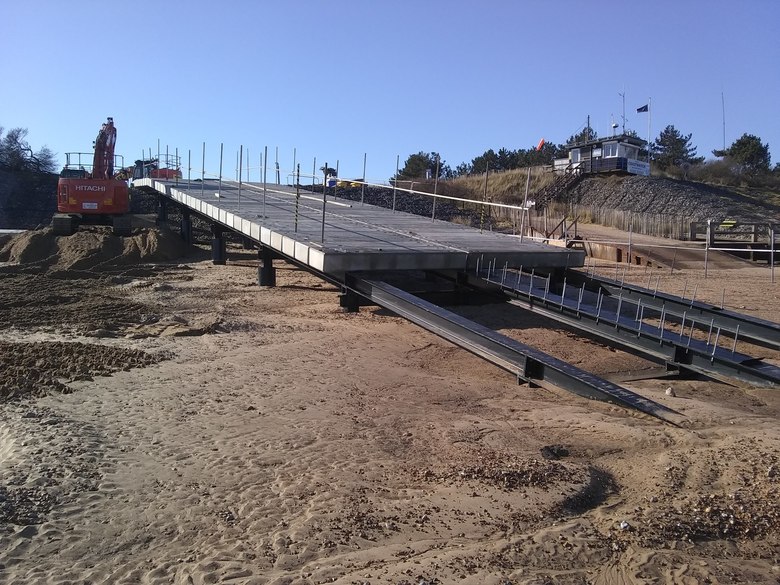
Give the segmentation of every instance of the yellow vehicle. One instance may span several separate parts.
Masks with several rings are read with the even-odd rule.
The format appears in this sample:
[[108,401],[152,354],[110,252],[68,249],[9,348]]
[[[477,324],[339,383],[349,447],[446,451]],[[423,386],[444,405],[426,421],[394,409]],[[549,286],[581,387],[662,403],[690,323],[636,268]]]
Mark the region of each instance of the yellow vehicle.
[[357,188],[362,185],[362,181],[356,180],[339,180],[337,183],[337,187],[344,188]]

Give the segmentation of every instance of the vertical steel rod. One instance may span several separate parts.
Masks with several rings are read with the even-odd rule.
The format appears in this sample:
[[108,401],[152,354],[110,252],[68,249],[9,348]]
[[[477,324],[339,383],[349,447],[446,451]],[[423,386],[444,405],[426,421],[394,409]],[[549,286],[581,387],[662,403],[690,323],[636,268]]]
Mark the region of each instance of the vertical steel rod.
[[262,211],[263,221],[265,221],[266,215],[266,210],[267,180],[267,166],[268,154],[267,156],[268,147],[265,145],[262,163],[262,167],[263,195],[263,200]]
[[395,212],[396,200],[396,192],[398,179],[398,175],[400,162],[400,155],[397,155],[396,171],[393,182],[392,205],[392,211]]
[[296,192],[295,215],[295,232],[297,232],[298,227],[299,213],[300,191],[300,165],[298,162],[296,169]]
[[440,158],[438,153],[436,159],[436,164],[434,182],[434,191],[432,205],[432,215],[431,217],[432,221],[435,221],[435,217],[437,198],[437,194],[438,182],[440,166]]
[[665,316],[665,303],[662,307],[660,320],[659,327],[659,343],[662,344],[664,339]]
[[[639,338],[641,335],[641,329],[643,321],[644,315],[644,306],[641,306],[641,307],[640,314],[638,322],[638,329],[637,333]],[[641,301],[640,300],[640,305],[641,305]]]
[[324,176],[323,185],[322,215],[321,234],[321,242],[324,243],[325,222],[326,208],[327,180],[328,167],[328,163],[326,161],[323,171]]
[[563,310],[565,303],[565,296],[567,284],[566,278],[564,278],[563,287],[562,285],[561,304],[561,310]]
[[718,327],[715,338],[712,353],[713,358],[715,354],[717,349],[721,329],[722,328]]
[[775,263],[774,259],[775,245],[775,224],[770,224],[769,230],[770,242],[770,264],[771,282],[774,283],[775,281],[775,274],[774,267]]
[[740,325],[738,323],[737,325],[734,337],[732,349],[731,353],[734,354],[736,350],[737,343],[739,332]]
[[202,163],[201,186],[201,197],[203,198],[204,193],[205,177],[205,159],[206,145],[204,141],[202,145]]
[[365,204],[364,203],[365,187],[366,175],[366,171],[367,153],[364,153],[363,168],[362,180],[361,187],[361,205]]
[[222,171],[223,161],[223,143],[220,143],[220,156],[219,171],[219,175],[218,192],[221,198]]
[[705,245],[704,268],[704,278],[706,279],[708,275],[708,254],[710,242],[711,234],[711,220],[708,219],[707,222],[706,238]]
[[482,205],[481,203],[480,208],[480,233],[482,233],[484,224],[485,206],[486,201],[487,197],[488,181],[489,173],[489,162],[486,162],[485,181],[483,197]]
[[240,211],[241,199],[242,183],[243,175],[242,170],[243,172],[242,164],[243,166],[243,145],[240,145],[238,167],[238,208]]
[[276,181],[277,185],[281,185],[280,178],[280,168],[278,156],[278,145],[275,149],[275,163],[276,177]]
[[597,304],[596,323],[598,324],[600,316],[603,296],[600,293],[599,296],[597,300]]

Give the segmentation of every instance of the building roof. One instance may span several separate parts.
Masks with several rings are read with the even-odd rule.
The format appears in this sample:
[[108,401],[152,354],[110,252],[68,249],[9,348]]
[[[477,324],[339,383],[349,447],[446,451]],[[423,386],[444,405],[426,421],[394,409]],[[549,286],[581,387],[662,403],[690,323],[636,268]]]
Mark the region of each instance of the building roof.
[[608,137],[603,137],[588,141],[566,145],[566,149],[570,150],[574,148],[580,148],[586,146],[600,146],[607,142],[627,143],[641,148],[647,146],[647,141],[637,137],[625,134]]

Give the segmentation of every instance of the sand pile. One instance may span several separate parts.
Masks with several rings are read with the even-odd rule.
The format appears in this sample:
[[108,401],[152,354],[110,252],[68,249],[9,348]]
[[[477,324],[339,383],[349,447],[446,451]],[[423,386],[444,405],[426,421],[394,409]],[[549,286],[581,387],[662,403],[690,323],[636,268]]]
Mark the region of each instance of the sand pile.
[[95,271],[108,270],[123,266],[170,261],[183,255],[187,248],[184,242],[172,232],[155,228],[136,230],[131,237],[112,236],[110,227],[84,227],[71,236],[58,236],[49,228],[22,233],[0,241],[0,262],[7,262],[38,271],[59,271],[78,270]]

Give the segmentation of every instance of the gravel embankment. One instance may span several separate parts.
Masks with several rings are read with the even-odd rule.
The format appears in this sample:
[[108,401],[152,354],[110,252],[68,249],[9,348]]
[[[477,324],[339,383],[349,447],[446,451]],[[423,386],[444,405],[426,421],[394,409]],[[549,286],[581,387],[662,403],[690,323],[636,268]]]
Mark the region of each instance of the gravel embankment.
[[643,213],[667,214],[684,217],[697,221],[732,219],[745,222],[765,222],[771,219],[775,221],[780,220],[780,208],[769,203],[765,204],[725,189],[703,184],[653,177],[628,176],[624,177],[598,177],[586,178],[570,190],[566,198],[567,203]]

